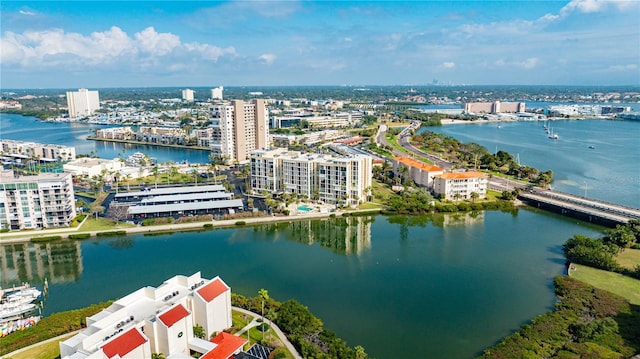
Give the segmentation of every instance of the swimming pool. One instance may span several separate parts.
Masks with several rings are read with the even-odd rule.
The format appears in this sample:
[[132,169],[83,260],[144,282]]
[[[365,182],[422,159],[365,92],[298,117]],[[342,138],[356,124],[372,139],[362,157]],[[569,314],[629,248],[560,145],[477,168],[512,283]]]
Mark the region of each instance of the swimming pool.
[[298,207],[298,210],[306,212],[308,212],[313,210],[314,209],[305,205],[302,205]]

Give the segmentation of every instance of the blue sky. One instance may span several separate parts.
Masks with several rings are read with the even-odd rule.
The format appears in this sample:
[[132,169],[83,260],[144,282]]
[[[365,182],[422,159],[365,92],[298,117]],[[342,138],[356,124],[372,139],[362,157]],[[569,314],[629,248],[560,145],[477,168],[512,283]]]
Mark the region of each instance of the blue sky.
[[435,79],[442,83],[480,85],[503,84],[526,85],[640,85],[640,1],[594,0],[553,1],[209,1],[180,2],[176,1],[111,2],[93,1],[20,1],[2,0],[0,4],[0,88],[144,87],[165,86],[390,85],[426,85]]

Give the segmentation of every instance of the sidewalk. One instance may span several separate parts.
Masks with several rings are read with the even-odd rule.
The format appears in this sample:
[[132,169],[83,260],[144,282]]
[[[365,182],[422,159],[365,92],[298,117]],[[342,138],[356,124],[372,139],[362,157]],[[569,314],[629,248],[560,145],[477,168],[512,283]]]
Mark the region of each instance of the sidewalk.
[[[303,359],[297,351],[277,325],[268,319],[264,318],[265,322],[276,332],[276,334],[281,341],[291,353],[295,359]],[[253,327],[260,325],[260,324],[257,320],[260,316],[256,313],[234,306],[232,309],[243,313],[252,316],[254,319],[238,332],[234,335],[240,336],[246,332]]]
[[237,222],[245,222],[246,225],[259,224],[278,222],[288,222],[298,220],[328,218],[333,214],[338,217],[345,213],[369,212],[371,209],[365,210],[339,211],[331,213],[314,212],[312,213],[303,213],[287,216],[273,216],[241,218],[226,220],[214,220],[210,222],[193,222],[189,223],[131,227],[125,228],[112,228],[105,230],[87,232],[80,229],[49,229],[19,233],[4,233],[0,234],[0,244],[18,243],[29,242],[32,237],[42,237],[55,234],[59,235],[63,238],[68,238],[69,234],[80,233],[88,233],[94,238],[98,232],[124,231],[128,234],[163,232],[168,232],[186,230],[205,230],[204,225],[210,223],[216,228],[225,227],[242,228],[243,226],[236,225]]

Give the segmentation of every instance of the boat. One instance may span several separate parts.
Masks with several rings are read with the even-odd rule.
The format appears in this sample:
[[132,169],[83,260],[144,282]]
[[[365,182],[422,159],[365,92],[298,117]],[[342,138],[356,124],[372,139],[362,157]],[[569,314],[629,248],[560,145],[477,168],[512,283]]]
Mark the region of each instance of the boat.
[[0,309],[6,305],[14,305],[20,303],[30,303],[35,301],[41,296],[42,292],[36,288],[31,286],[27,283],[26,283],[19,287],[15,287],[8,289],[0,289]]
[[587,147],[590,149],[595,149],[595,146],[591,145]]
[[36,310],[36,304],[30,303],[20,303],[13,305],[6,305],[0,308],[0,323],[2,323],[13,320],[17,319],[21,319],[23,314],[32,312]]
[[559,138],[559,136],[555,133],[553,133],[553,129],[550,129],[548,133],[549,134],[548,138],[551,139],[555,140]]

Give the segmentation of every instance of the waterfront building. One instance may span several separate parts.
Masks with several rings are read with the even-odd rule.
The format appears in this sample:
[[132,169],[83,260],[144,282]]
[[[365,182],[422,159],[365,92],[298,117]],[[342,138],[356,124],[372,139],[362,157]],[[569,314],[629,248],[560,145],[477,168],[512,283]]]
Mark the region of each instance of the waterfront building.
[[474,192],[478,194],[478,198],[482,199],[486,198],[486,193],[488,182],[488,176],[482,172],[470,171],[468,172],[447,172],[435,176],[433,187],[435,194],[440,195],[441,198],[449,200],[458,200],[471,199]]
[[286,147],[298,144],[313,145],[346,137],[347,135],[346,131],[334,130],[325,130],[321,131],[317,131],[306,133],[301,135],[279,134],[270,134],[270,142],[275,146]]
[[212,152],[222,157],[228,162],[245,162],[248,158],[250,152],[256,149],[265,148],[269,146],[269,136],[267,112],[265,101],[261,99],[255,99],[250,102],[246,102],[239,100],[234,100],[229,103],[211,106],[211,127],[213,130],[211,145]]
[[525,112],[526,107],[524,102],[507,102],[495,101],[493,102],[471,102],[465,103],[464,112],[469,113],[474,113],[478,114],[482,113],[486,114],[491,113],[491,114],[504,113],[512,113]]
[[186,89],[182,90],[182,100],[184,101],[193,102],[194,100],[194,91],[190,89]]
[[74,118],[93,115],[96,110],[100,109],[99,95],[98,91],[90,91],[86,88],[82,88],[77,91],[66,91],[67,105],[70,118]]
[[408,169],[408,174],[413,181],[419,186],[422,186],[431,189],[433,188],[433,181],[435,177],[444,173],[444,169],[434,165],[427,164],[409,157],[395,157],[393,160],[393,171],[397,176],[402,174],[400,170],[401,166],[406,166]]
[[333,112],[320,115],[313,115],[306,113],[296,115],[288,114],[284,116],[274,116],[270,118],[271,128],[286,128],[298,125],[305,121],[308,127],[313,129],[324,128],[339,128],[354,127],[361,123],[363,116],[363,112],[359,111],[353,111],[349,112]]
[[1,171],[0,176],[0,229],[28,229],[62,227],[69,226],[76,215],[75,199],[71,174],[61,173],[44,173],[34,176],[24,176],[16,177],[12,171]]
[[22,104],[19,103],[21,102],[14,100],[0,100],[0,109],[22,109]]
[[26,160],[31,159],[50,162],[55,161],[67,161],[74,160],[76,157],[75,147],[51,144],[43,144],[32,142],[16,141],[12,140],[0,139],[0,155],[3,156]]
[[[167,358],[188,358],[194,353],[199,353],[201,358],[228,359],[241,352],[243,346],[248,340],[221,331],[232,327],[231,288],[219,277],[206,279],[198,272],[190,276],[177,275],[167,280],[157,288],[147,286],[125,296],[97,314],[87,318],[87,328],[74,336],[59,343],[61,359],[95,359],[99,358],[142,359],[150,359],[153,353],[161,353]],[[193,329],[196,325],[202,327],[206,338],[214,337],[210,340],[201,339],[195,336]]]
[[254,193],[268,192],[274,194],[293,193],[330,204],[340,204],[350,206],[367,201],[372,179],[372,158],[364,155],[355,155],[336,157],[327,155],[303,153],[282,148],[273,148],[255,151],[251,153],[250,166],[251,188]]
[[220,215],[244,211],[244,205],[241,199],[234,199],[233,193],[226,192],[225,188],[221,185],[206,185],[204,186],[193,186],[145,189],[141,191],[121,193],[116,194],[111,206],[118,207],[127,207],[126,212],[130,218],[137,220],[146,218],[193,215],[211,214]]
[[123,127],[105,128],[96,130],[96,137],[104,139],[127,140],[131,140],[134,136],[134,132],[131,127],[127,126]]
[[80,158],[63,165],[63,170],[72,174],[78,177],[85,176],[90,178],[96,176],[100,176],[106,173],[120,172],[123,168],[123,163],[117,159],[110,160],[97,158],[90,158]]
[[214,100],[223,100],[223,90],[224,90],[223,86],[219,86],[219,87],[212,89],[211,90],[211,99]]

